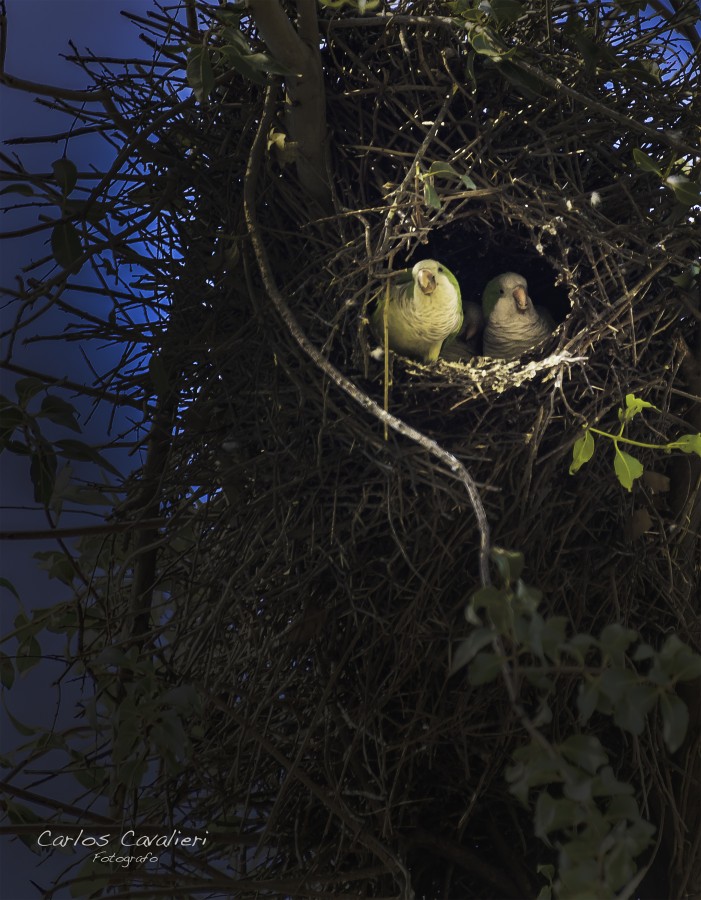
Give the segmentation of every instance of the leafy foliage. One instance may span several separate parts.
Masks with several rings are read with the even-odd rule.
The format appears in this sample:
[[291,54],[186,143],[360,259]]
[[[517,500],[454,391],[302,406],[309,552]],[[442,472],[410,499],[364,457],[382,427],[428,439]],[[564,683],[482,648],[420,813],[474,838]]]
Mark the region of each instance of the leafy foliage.
[[[579,732],[557,742],[547,738],[544,727],[553,721],[549,702],[557,693],[559,680],[576,680],[580,727],[585,727],[593,715],[610,717],[617,727],[637,737],[643,733],[647,719],[657,708],[662,719],[664,740],[670,753],[676,752],[684,741],[689,719],[687,706],[674,691],[679,683],[701,678],[701,657],[672,634],[658,652],[641,640],[637,632],[614,623],[605,626],[597,638],[587,632],[568,635],[566,617],[541,615],[542,594],[522,581],[523,556],[494,547],[491,553],[501,585],[482,588],[474,593],[464,613],[475,628],[454,650],[451,674],[467,666],[469,683],[477,687],[501,677],[506,681],[515,710],[522,718],[530,738],[527,743],[514,751],[512,764],[505,772],[512,793],[523,803],[532,805],[535,835],[558,848],[557,878],[553,886],[557,896],[571,898],[590,896],[613,898],[637,873],[636,858],[648,848],[656,829],[641,816],[633,786],[616,778],[608,753],[596,737]],[[529,699],[536,715],[527,716],[515,685],[532,686],[537,694]],[[544,888],[539,897],[550,897],[550,888]]]
[[663,444],[651,444],[629,439],[624,436],[625,430],[635,417],[645,409],[656,409],[654,405],[637,397],[633,394],[626,394],[624,408],[619,409],[618,415],[621,426],[617,435],[591,427],[585,427],[581,435],[573,444],[573,459],[569,470],[570,474],[575,474],[581,467],[592,459],[595,451],[595,443],[593,434],[608,438],[613,442],[615,454],[614,461],[614,470],[620,484],[630,492],[634,482],[642,476],[645,470],[641,462],[630,454],[621,450],[619,444],[623,443],[646,449],[653,449],[668,452],[679,450],[685,453],[694,453],[701,456],[701,433],[683,435],[674,441]]

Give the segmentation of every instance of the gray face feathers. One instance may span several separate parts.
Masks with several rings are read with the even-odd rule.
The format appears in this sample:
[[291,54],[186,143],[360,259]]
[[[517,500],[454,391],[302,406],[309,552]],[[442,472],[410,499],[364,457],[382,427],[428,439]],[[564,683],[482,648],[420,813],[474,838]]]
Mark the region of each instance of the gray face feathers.
[[553,324],[547,312],[533,305],[525,278],[517,273],[507,272],[492,279],[484,289],[482,301],[486,325],[483,338],[484,355],[508,360],[516,358],[539,343],[553,331]]

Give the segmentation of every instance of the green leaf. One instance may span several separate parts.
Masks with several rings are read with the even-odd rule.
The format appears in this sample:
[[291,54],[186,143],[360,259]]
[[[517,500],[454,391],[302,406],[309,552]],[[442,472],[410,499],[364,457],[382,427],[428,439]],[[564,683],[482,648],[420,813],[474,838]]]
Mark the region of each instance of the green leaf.
[[53,255],[56,261],[65,269],[72,270],[83,254],[83,249],[79,233],[71,222],[59,222],[54,226],[51,236],[51,246]]
[[548,658],[554,662],[559,662],[561,653],[564,648],[566,643],[565,638],[569,621],[569,619],[563,616],[551,616],[545,620],[544,626],[541,633],[542,646],[544,651]]
[[54,442],[58,451],[63,457],[74,460],[94,463],[119,477],[119,471],[112,465],[94,448],[81,441],[70,439],[62,439]]
[[665,184],[673,190],[676,200],[685,206],[695,206],[701,203],[701,185],[682,175],[670,175],[665,180]]
[[507,592],[492,585],[487,585],[474,592],[468,605],[465,610],[465,617],[467,621],[474,625],[481,625],[482,623],[477,614],[480,610],[491,607],[495,603],[507,603]]
[[493,547],[490,553],[491,559],[495,564],[499,574],[500,578],[504,584],[511,584],[517,581],[520,577],[522,573],[524,565],[524,558],[522,553],[511,551],[498,547]]
[[632,822],[640,819],[640,814],[638,804],[634,796],[618,794],[612,798],[606,807],[606,816],[609,821],[616,822],[626,819]]
[[685,453],[695,453],[701,457],[701,433],[684,435],[675,441],[673,443],[674,448],[682,450]]
[[477,81],[475,73],[475,64],[476,54],[471,48],[468,52],[465,67],[465,78],[469,85],[473,94],[477,88]]
[[220,50],[223,60],[227,68],[237,71],[245,78],[258,85],[262,86],[266,83],[267,79],[264,71],[249,64],[249,60],[252,54],[249,52],[243,52],[235,45],[225,45]]
[[676,276],[670,276],[670,281],[679,287],[685,290],[691,290],[696,283],[698,279],[701,268],[699,265],[694,263],[684,269],[680,275]]
[[62,425],[80,433],[81,429],[75,418],[76,412],[74,406],[61,398],[53,395],[46,395],[43,399],[39,413],[36,415],[44,417],[57,424]]
[[629,491],[632,491],[633,482],[642,475],[644,470],[643,466],[639,461],[629,454],[620,450],[617,443],[615,445],[616,453],[614,463],[614,471],[621,485]]
[[595,446],[594,438],[589,430],[585,428],[580,436],[575,442],[573,446],[573,459],[569,469],[569,474],[574,474],[586,463],[593,457]]
[[523,5],[517,0],[490,0],[480,4],[480,8],[486,8],[487,12],[494,18],[499,25],[510,24],[521,18],[525,13]]
[[480,652],[474,659],[469,668],[469,681],[471,685],[477,686],[491,682],[501,673],[502,667],[502,659],[494,653],[490,652]]
[[546,94],[549,88],[545,81],[533,73],[524,71],[517,63],[507,59],[502,59],[496,63],[500,73],[512,84],[528,99],[533,99]]
[[294,70],[284,66],[268,54],[259,52],[255,52],[243,57],[243,61],[248,68],[260,74],[276,74],[286,76],[293,76],[299,74]]
[[34,500],[48,508],[53,493],[57,467],[56,455],[50,445],[42,440],[31,454],[30,471],[30,476],[34,489]]
[[572,768],[568,773],[563,785],[563,795],[567,798],[575,801],[580,804],[589,804],[592,800],[593,787],[594,779],[578,769]]
[[536,836],[540,838],[547,838],[548,833],[565,828],[572,827],[577,824],[579,817],[579,803],[569,799],[555,799],[544,790],[538,797],[535,808],[534,817],[534,828]]
[[563,649],[579,663],[584,664],[589,649],[596,643],[594,638],[590,635],[581,633],[573,636],[566,644]]
[[648,155],[638,148],[633,148],[633,158],[638,168],[644,171],[653,173],[662,178],[664,174],[658,164],[651,159]]
[[604,670],[599,679],[599,692],[609,699],[614,706],[618,703],[625,692],[633,687],[638,682],[638,677],[636,673],[629,669],[617,666],[612,666]]
[[625,841],[621,840],[616,843],[606,855],[604,862],[604,880],[607,886],[616,891],[620,890],[636,875],[637,869],[633,856]]
[[22,409],[26,409],[31,399],[45,388],[45,384],[40,378],[30,376],[18,380],[15,384],[15,390],[19,405]]
[[592,774],[608,762],[608,757],[601,744],[597,738],[589,735],[572,735],[559,745],[559,749],[565,757],[585,771]]
[[439,161],[434,161],[430,166],[426,174],[428,176],[435,177],[433,176],[452,178],[462,182],[466,189],[471,190],[476,190],[476,185],[472,179],[467,175],[458,173],[453,166],[448,163]]
[[201,45],[192,46],[188,55],[187,66],[187,81],[197,100],[201,103],[206,101],[214,87],[214,75],[210,49]]
[[635,735],[640,735],[644,729],[646,716],[652,709],[656,703],[658,694],[656,688],[650,684],[636,684],[627,689],[615,705],[614,714],[614,723],[619,727]]
[[577,704],[581,722],[586,723],[597,708],[599,697],[598,680],[589,682],[581,682],[579,687],[577,699]]
[[621,781],[617,779],[611,766],[609,765],[603,767],[595,780],[594,785],[593,792],[595,796],[609,797],[618,796],[628,796],[634,794],[634,789],[629,783]]
[[17,672],[23,673],[37,665],[42,659],[40,644],[33,635],[18,645],[16,659]]
[[[23,425],[26,420],[24,412],[13,404],[4,407],[0,411],[0,441],[2,445],[7,445],[11,440],[15,430]],[[0,449],[5,449],[1,445]]]
[[52,165],[55,181],[61,189],[64,197],[71,193],[77,182],[77,169],[74,162],[64,157],[53,162]]
[[618,662],[622,662],[622,656],[627,650],[629,646],[639,638],[638,632],[632,629],[626,628],[615,622],[604,627],[601,632],[599,638],[600,647],[605,654]]
[[638,646],[632,656],[633,661],[638,662],[646,661],[653,658],[655,655],[655,651],[650,645],[643,643]]
[[676,752],[682,744],[686,735],[689,721],[689,715],[687,707],[679,697],[670,693],[663,693],[660,698],[660,710],[663,722],[663,735],[665,743],[670,753]]
[[551,884],[555,874],[555,867],[551,864],[539,864],[536,870],[538,874],[543,875]]
[[644,409],[650,408],[659,411],[654,405],[637,397],[634,394],[630,393],[625,396],[625,411],[622,417],[619,413],[619,419],[628,423]]
[[470,662],[480,650],[493,640],[494,634],[490,628],[478,628],[471,633],[468,638],[459,643],[454,651],[450,669],[450,675],[454,674]]
[[442,204],[437,192],[429,180],[425,179],[423,183],[423,188],[424,202],[427,206],[436,210],[441,210]]
[[32,737],[37,734],[46,732],[44,726],[30,726],[25,724],[18,719],[6,708],[4,711],[8,717],[14,728],[18,733],[24,737]]
[[539,589],[526,584],[519,578],[516,583],[516,589],[515,591],[516,597],[519,602],[520,609],[530,615],[532,615],[536,612],[542,601],[543,597],[543,593]]
[[47,571],[49,578],[56,579],[67,585],[71,585],[76,574],[76,570],[70,559],[61,551],[40,551],[33,554],[35,559],[39,560],[39,565],[41,569]]
[[690,681],[701,677],[701,656],[685,645],[682,649],[676,654],[672,662],[667,664],[670,673],[675,681]]
[[0,652],[0,681],[6,689],[11,689],[15,679],[15,670],[12,659],[11,657],[4,653]]
[[469,41],[476,52],[496,61],[501,61],[506,54],[505,49],[495,36],[490,30],[480,26],[474,26],[469,33]]
[[3,805],[8,819],[13,825],[26,826],[33,826],[37,830],[32,833],[25,833],[24,830],[20,830],[18,837],[27,847],[35,853],[39,853],[36,836],[44,825],[45,819],[39,816],[29,807],[17,803],[13,800],[11,801],[5,800]]
[[26,197],[36,196],[31,186],[27,184],[17,183],[13,183],[0,190],[0,195],[8,193],[16,193]]
[[484,16],[481,10],[473,5],[474,0],[450,0],[447,5],[453,15],[459,16],[467,22],[475,22],[483,20]]
[[11,592],[19,602],[20,598],[19,594],[13,584],[7,579],[3,577],[0,577],[0,587],[3,587]]
[[214,9],[213,12],[215,17],[224,25],[237,27],[243,14],[244,9],[239,6],[239,8],[228,8]]

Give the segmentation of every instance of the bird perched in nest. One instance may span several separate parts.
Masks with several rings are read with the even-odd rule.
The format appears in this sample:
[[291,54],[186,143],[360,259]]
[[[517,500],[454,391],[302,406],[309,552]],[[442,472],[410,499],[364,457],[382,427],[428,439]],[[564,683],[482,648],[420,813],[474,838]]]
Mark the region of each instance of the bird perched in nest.
[[398,353],[426,363],[436,363],[444,343],[453,339],[460,332],[463,322],[463,312],[459,285],[453,273],[438,261],[428,259],[417,262],[411,270],[404,270],[391,278],[388,291],[382,290],[376,306],[370,317],[370,325],[378,341],[384,342],[385,306],[389,297],[387,315],[387,331],[389,348]]
[[526,279],[517,273],[507,272],[492,279],[485,287],[482,299],[483,311],[486,322],[483,337],[483,355],[508,360],[516,358],[551,334],[555,326],[548,312],[542,308],[534,306],[528,292]]

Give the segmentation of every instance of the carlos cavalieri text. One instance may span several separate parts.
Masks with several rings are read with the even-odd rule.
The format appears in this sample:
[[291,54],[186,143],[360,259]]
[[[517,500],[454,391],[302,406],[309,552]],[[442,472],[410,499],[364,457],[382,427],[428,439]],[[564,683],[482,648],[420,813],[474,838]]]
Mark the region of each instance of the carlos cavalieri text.
[[[205,846],[208,837],[182,835],[181,831],[177,829],[168,834],[138,834],[132,830],[125,831],[119,838],[120,844],[124,847],[137,847],[148,848],[155,847],[164,848],[180,846],[185,847]],[[108,846],[113,836],[109,834],[95,835],[85,834],[82,828],[77,835],[54,834],[49,830],[42,831],[37,840],[38,844],[43,847],[91,847],[103,848]]]

